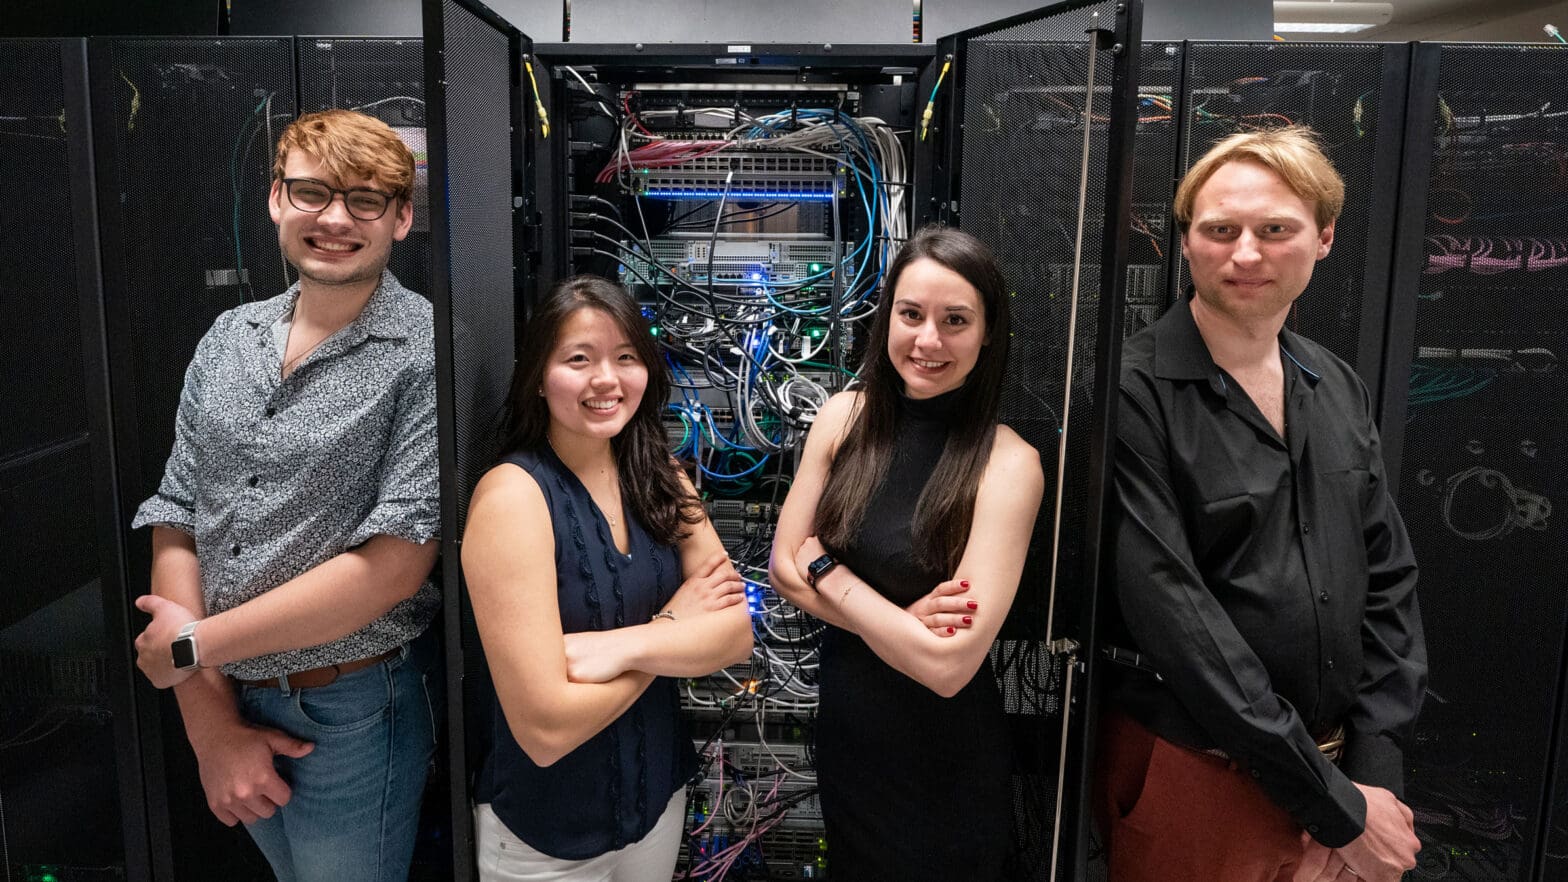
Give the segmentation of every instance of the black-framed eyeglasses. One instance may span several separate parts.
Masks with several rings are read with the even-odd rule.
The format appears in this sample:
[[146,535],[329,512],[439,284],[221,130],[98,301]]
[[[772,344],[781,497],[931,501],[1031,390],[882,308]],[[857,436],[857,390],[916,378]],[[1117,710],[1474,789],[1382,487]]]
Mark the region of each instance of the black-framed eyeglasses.
[[367,188],[342,189],[331,187],[319,181],[302,178],[284,178],[282,181],[290,203],[298,210],[311,213],[318,213],[325,210],[335,196],[341,194],[346,208],[351,217],[364,221],[375,221],[383,217],[394,197],[390,194]]

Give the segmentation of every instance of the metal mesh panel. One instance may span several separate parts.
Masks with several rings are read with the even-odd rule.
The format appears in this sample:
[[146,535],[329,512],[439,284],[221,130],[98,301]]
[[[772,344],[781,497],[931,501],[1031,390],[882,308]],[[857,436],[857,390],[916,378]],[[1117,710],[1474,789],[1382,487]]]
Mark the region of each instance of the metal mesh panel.
[[[123,39],[95,42],[92,71],[94,132],[98,147],[105,294],[115,407],[131,430],[117,439],[121,466],[120,498],[132,507],[155,491],[172,445],[176,412],[185,370],[198,343],[218,314],[245,301],[273,296],[285,290],[282,256],[267,209],[272,147],[280,128],[295,116],[292,48],[289,39]],[[224,827],[206,811],[170,812],[173,861],[178,878],[260,878],[265,862],[243,831]],[[169,803],[177,807],[206,804],[192,754],[178,749],[165,757]],[[129,538],[131,592],[144,591],[148,547],[145,535]],[[183,726],[170,700],[162,706],[165,743],[184,743]]]
[[[449,266],[447,302],[435,304],[450,315],[451,387],[439,391],[452,401],[455,474],[443,476],[443,492],[455,494],[456,523],[443,523],[449,555],[462,532],[473,487],[496,458],[495,432],[515,360],[514,216],[510,188],[513,165],[512,104],[508,89],[511,60],[508,37],[451,0],[443,3],[445,208],[449,238],[432,246],[445,249]],[[489,737],[492,694],[485,657],[467,599],[460,604],[456,629],[463,659],[462,704],[465,730],[464,761],[469,770],[476,769]],[[459,588],[449,578],[447,591]]]
[[1123,335],[1128,337],[1154,322],[1169,304],[1171,250],[1180,250],[1170,217],[1176,170],[1180,94],[1175,94],[1182,62],[1182,46],[1178,43],[1143,43],[1139,68],[1140,82],[1136,133],[1132,228],[1130,233]]
[[64,101],[59,42],[38,40],[1,42],[4,76],[0,78],[0,137],[4,158],[0,163],[0,184],[7,197],[0,201],[0,301],[8,304],[5,335],[17,344],[0,346],[0,375],[8,378],[0,387],[0,463],[87,431],[73,240],[71,195],[63,112]]
[[109,329],[132,353],[132,374],[115,380],[132,385],[142,476],[137,486],[123,487],[123,498],[134,503],[155,491],[173,440],[173,428],[184,371],[199,341],[218,314],[244,301],[271,297],[285,290],[282,255],[265,205],[271,178],[272,147],[280,128],[295,116],[292,54],[289,42],[281,39],[227,40],[112,40],[105,68],[92,71],[98,93],[108,99],[95,101],[95,134],[111,142],[111,160],[99,171],[112,183],[115,199],[103,200],[105,249],[118,258],[105,263],[106,296],[121,303],[131,327]]
[[507,38],[455,3],[447,2],[445,16],[447,158],[453,340],[458,516],[457,535],[461,535],[471,489],[494,459],[493,430],[507,390],[514,360],[513,219],[508,169],[512,168],[511,114],[507,89],[509,65]]
[[[1560,581],[1568,565],[1561,513],[1551,509],[1568,497],[1568,388],[1559,363],[1568,353],[1568,211],[1568,116],[1555,108],[1560,83],[1568,82],[1568,52],[1552,47],[1442,46],[1436,105],[1424,109],[1435,137],[1410,149],[1430,151],[1425,245],[1416,297],[1413,361],[1398,499],[1422,570],[1420,594],[1430,656],[1430,690],[1408,765],[1408,800],[1415,812],[1425,875],[1483,879],[1562,878],[1568,871],[1568,835],[1561,830],[1568,803],[1561,786],[1546,794],[1568,606]],[[1543,795],[1551,795],[1544,866],[1532,867],[1541,839]]]
[[[1082,111],[1088,67],[1088,42],[1043,44],[1041,40],[1082,35],[1095,7],[1044,20],[1025,32],[992,35],[970,42],[965,96],[965,137],[962,156],[962,227],[993,246],[1012,287],[1013,338],[1000,418],[1040,450],[1048,482],[1034,548],[1009,621],[1009,629],[1040,638],[1046,616],[1052,497],[1064,394],[1067,387],[1066,369],[1079,162],[1083,144]],[[1096,65],[1095,131],[1092,136],[1076,346],[1073,411],[1087,421],[1095,359],[1094,335],[1098,320],[1098,260],[1104,211],[1100,203],[1105,189],[1105,120],[1112,69],[1112,55],[1102,51]],[[1080,526],[1084,499],[1070,495],[1064,499],[1063,537],[1073,537]],[[1076,541],[1064,541],[1058,585],[1077,585]],[[1088,434],[1069,428],[1069,463],[1087,464]],[[1102,11],[1106,26],[1112,23],[1109,4]],[[1065,621],[1073,614],[1059,607],[1058,616]]]
[[[1099,261],[1105,212],[1107,127],[1114,56],[1098,49],[1090,88],[1088,28],[1114,28],[1115,5],[1106,3],[1058,13],[970,38],[962,56],[964,136],[961,157],[961,227],[992,246],[1012,287],[1013,337],[1000,417],[1040,451],[1046,478],[1045,498],[1018,593],[992,661],[1021,734],[1014,780],[1014,857],[1008,878],[1044,879],[1049,866],[1059,739],[1061,660],[1042,652],[1048,614],[1056,467],[1065,395],[1072,394],[1067,440],[1068,475],[1088,474],[1099,296]],[[1058,623],[1074,623],[1091,587],[1082,583],[1082,545],[1088,488],[1072,478],[1063,489],[1056,614]],[[1093,95],[1087,199],[1075,340],[1068,338],[1080,163],[1083,151],[1085,95]],[[1066,366],[1070,349],[1074,353],[1071,377]]]
[[[1385,132],[1377,125],[1385,47],[1375,45],[1280,43],[1191,43],[1187,49],[1185,92],[1180,106],[1187,120],[1180,169],[1182,174],[1216,142],[1236,132],[1295,123],[1310,126],[1322,136],[1329,157],[1346,182],[1346,200],[1330,255],[1316,265],[1308,291],[1295,304],[1288,326],[1364,371],[1372,366],[1359,364],[1369,237],[1389,238],[1390,230],[1368,230],[1368,218],[1376,201],[1392,199],[1396,170],[1374,167],[1379,136],[1398,137],[1398,132]],[[1189,280],[1184,262],[1177,272],[1178,291],[1184,291]],[[1382,280],[1376,280],[1371,296],[1383,298]]]
[[303,39],[297,45],[300,113],[333,108],[353,109],[374,116],[389,125],[408,143],[415,156],[414,224],[409,235],[393,248],[388,267],[405,286],[428,296],[430,251],[424,74],[421,39]]
[[0,301],[8,305],[0,363],[6,382],[0,388],[0,536],[0,677],[0,830],[5,870],[44,865],[69,878],[123,878],[125,862],[116,749],[105,670],[108,645],[98,581],[93,481],[74,241],[61,40],[0,40],[0,185],[8,196],[0,202]]

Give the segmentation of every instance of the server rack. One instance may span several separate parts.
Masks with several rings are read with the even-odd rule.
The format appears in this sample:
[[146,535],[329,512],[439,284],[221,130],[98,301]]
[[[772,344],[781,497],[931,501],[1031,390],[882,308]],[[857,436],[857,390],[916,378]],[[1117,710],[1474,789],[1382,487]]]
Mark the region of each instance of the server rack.
[[452,824],[452,879],[475,878],[473,825],[466,782],[470,781],[489,727],[490,689],[482,650],[462,586],[459,543],[472,489],[495,458],[495,436],[515,357],[516,331],[522,316],[520,294],[531,287],[531,266],[523,259],[525,219],[533,212],[530,168],[533,146],[525,135],[534,127],[534,106],[522,100],[523,59],[532,55],[531,40],[482,4],[433,0],[424,4],[429,174],[434,197],[431,201],[431,279],[435,318],[441,484],[443,604],[448,711],[447,744]]
[[[1429,46],[1413,52],[1400,189],[1368,209],[1398,205],[1398,254],[1387,334],[1366,323],[1376,285],[1378,222],[1367,220],[1360,326],[1355,304],[1322,317],[1342,334],[1337,350],[1364,373],[1368,339],[1383,341],[1382,423],[1391,471],[1425,571],[1422,592],[1433,656],[1433,690],[1411,759],[1411,796],[1426,849],[1423,872],[1498,879],[1552,878],[1561,852],[1564,610],[1546,585],[1559,567],[1548,508],[1561,478],[1551,433],[1562,410],[1555,366],[1559,284],[1551,250],[1562,206],[1555,120],[1538,93],[1562,78],[1562,51],[1547,47]],[[265,871],[235,855],[250,848],[244,837],[200,827],[201,813],[168,806],[200,806],[176,717],[159,718],[159,702],[131,667],[129,598],[145,590],[145,537],[125,534],[130,509],[157,484],[182,368],[214,314],[242,297],[281,291],[284,271],[256,211],[265,183],[264,114],[276,127],[297,108],[375,102],[418,81],[385,70],[381,55],[414,42],[286,40],[110,40],[7,43],[9,60],[29,59],[13,78],[34,134],[65,144],[70,188],[28,201],[29,222],[7,224],[7,243],[28,226],[52,232],[51,206],[73,206],[74,253],[51,259],[71,271],[43,284],[75,286],[81,309],[49,320],[67,335],[24,370],[64,371],[51,401],[86,401],[85,417],[66,407],[24,406],[8,428],[42,433],[18,447],[46,454],[25,463],[2,451],[6,490],[37,486],[19,474],[62,474],[43,460],[70,453],[69,474],[94,476],[93,487],[71,491],[93,520],[69,522],[55,535],[96,544],[106,644],[89,668],[104,686],[91,700],[104,708],[117,762],[103,773],[121,784],[100,867],[122,863],[129,878],[182,878],[221,871],[239,879]],[[1201,65],[1182,60],[1201,43],[1145,52],[1144,95],[1162,95],[1157,78],[1170,78],[1175,116],[1191,127],[1200,116],[1187,96],[1274,95],[1273,108],[1312,107],[1280,96],[1346,96],[1298,76],[1289,87],[1281,72],[1326,69],[1340,62],[1309,47],[1215,49]],[[545,229],[544,217],[567,217],[547,186],[533,202],[530,168],[548,169],[553,143],[527,139],[533,122],[519,127],[510,235],[523,272],[570,260],[570,239]],[[972,224],[975,188],[965,189],[965,149],[950,150],[946,135],[968,124],[948,82],[940,98],[931,143],[910,163],[917,211]],[[1405,92],[1397,47],[1355,47],[1339,82],[1377,83],[1374,97],[1358,93],[1364,134],[1344,144],[1385,188],[1389,130]],[[893,46],[888,55],[916,84],[912,103],[890,84],[880,102],[906,116],[921,109],[939,71]],[[168,196],[149,191],[158,171],[210,166],[211,185]],[[1153,233],[1158,225],[1137,208],[1159,203],[1160,174],[1144,161],[1132,203]],[[1515,503],[1512,531],[1485,539],[1469,539],[1444,523],[1445,500],[1450,519],[1498,513],[1496,524],[1458,523],[1463,534],[1490,533]],[[1475,646],[1506,641],[1528,648],[1533,657],[1472,664]],[[13,498],[0,512],[37,518],[62,500]],[[240,248],[233,256],[234,143],[240,141]],[[1129,265],[1146,263],[1154,241],[1132,222]],[[423,868],[447,861],[445,833],[426,833]],[[7,813],[13,858],[18,858],[20,798],[12,788]],[[193,243],[203,258],[187,267],[163,243]],[[1231,50],[1266,80],[1236,84]],[[467,823],[460,785],[449,793],[454,823]],[[181,280],[182,289],[158,294],[157,268]],[[472,642],[457,682],[473,689]],[[546,84],[541,97],[555,121],[559,89]],[[12,757],[0,755],[0,785],[16,779]],[[525,275],[500,283],[522,305]],[[59,91],[38,86],[43,70],[60,71]],[[1142,119],[1141,150],[1163,121]],[[460,836],[450,840],[460,867],[469,851]],[[60,572],[93,569],[78,553]],[[67,875],[78,868],[51,857],[41,862]],[[671,60],[627,49],[653,68]],[[467,728],[458,717],[448,742],[460,743]],[[1177,246],[1169,229],[1163,256],[1174,262]],[[1195,71],[1208,77],[1209,86],[1183,84]],[[6,547],[6,554],[43,553],[44,548]],[[44,757],[21,765],[65,769]],[[1504,573],[1480,592],[1480,574]],[[564,46],[557,61],[590,47]],[[954,53],[953,41],[925,52]],[[56,451],[53,438],[79,439]],[[1162,116],[1148,103],[1138,116]]]
[[[427,3],[431,84],[431,151],[433,190],[448,194],[434,208],[438,311],[491,310],[486,328],[505,334],[529,306],[528,273],[555,279],[585,268],[624,278],[661,320],[675,321],[644,284],[660,260],[699,283],[735,284],[724,273],[741,271],[816,286],[791,292],[821,297],[819,337],[799,345],[824,357],[811,382],[832,390],[858,351],[852,307],[874,287],[874,269],[831,272],[863,240],[891,252],[898,230],[937,217],[987,237],[1006,212],[964,209],[998,199],[997,179],[1013,172],[1045,200],[1058,164],[1025,148],[1043,139],[1089,155],[1088,217],[1081,250],[1087,264],[1120,267],[1125,235],[1131,130],[1103,124],[1131,109],[1135,4],[1069,3],[957,35],[938,46],[540,46],[506,67],[499,51],[504,37],[524,46],[524,38],[477,3]],[[1014,684],[1009,691],[1034,763],[1020,797],[1019,824],[1033,829],[1020,854],[1020,878],[1042,878],[1051,871],[1050,824],[1060,810],[1071,816],[1066,842],[1076,843],[1075,799],[1059,806],[1064,684],[1081,671],[1070,641],[1052,646],[1051,636],[1080,635],[1093,604],[1074,606],[1053,633],[1047,624],[1052,558],[1062,558],[1062,603],[1094,579],[1106,457],[1096,454],[1108,437],[1108,390],[1115,380],[1110,346],[1120,338],[1120,277],[1091,271],[1080,280],[1078,333],[1065,338],[1071,277],[1017,283],[1025,331],[1065,337],[1035,369],[1041,387],[1017,389],[1076,403],[1062,515],[1049,501],[1041,520],[1063,525],[1028,581],[995,659]],[[596,190],[628,153],[606,119],[629,118],[648,131],[681,131],[690,139],[772,113],[777,118],[881,116],[899,129],[907,167],[905,209],[857,218],[835,207],[864,184],[850,164],[803,169],[761,151],[709,170],[697,162],[651,163],[635,187],[638,211],[657,212],[652,228],[685,218],[747,226],[753,236],[638,236],[630,231],[633,203],[604,208],[617,194]],[[487,391],[444,386],[459,437],[449,440],[454,454],[468,449],[461,436],[491,422],[512,358],[498,338],[475,342],[458,336],[447,359],[480,362]],[[489,167],[513,167],[512,208],[504,213],[494,175],[483,181],[461,171],[469,160],[443,151],[439,100],[451,108],[479,103],[499,82],[511,83],[513,114],[466,115],[464,147],[477,139],[495,153]],[[729,540],[765,547],[773,501],[732,481],[753,464],[743,460],[705,462],[715,519]],[[770,872],[800,876],[832,871],[811,824],[810,795],[789,797],[803,826],[781,827],[767,840]],[[807,758],[804,719],[787,717],[752,730],[769,741],[735,745],[741,765]],[[1015,102],[1021,125],[1004,137],[982,138],[981,123],[991,102],[1054,90],[1090,107],[1058,109],[1049,125],[1027,99]],[[487,230],[513,229],[516,260],[504,260],[504,235],[474,246],[444,221],[482,208],[492,212]],[[1046,461],[1055,464],[1061,419],[1022,411],[1007,419],[1038,423]],[[454,457],[443,463],[458,508],[477,475]],[[1071,229],[1075,206],[1068,200],[1038,207],[1036,216]],[[479,263],[513,267],[481,284],[459,281],[456,272]],[[443,72],[459,55],[484,48],[488,62],[460,77]],[[717,217],[732,194],[754,204],[746,218]],[[1043,58],[1056,64],[1055,77],[1034,87],[1032,66]],[[459,653],[469,658],[469,680],[483,676],[471,637]],[[926,139],[914,131],[928,99],[936,104]],[[711,841],[691,843],[697,862],[711,857]],[[692,433],[672,421],[672,444],[688,442]],[[688,202],[680,208],[648,205],[658,195]],[[442,260],[450,261],[452,288],[442,295]],[[998,161],[1010,149],[1022,166],[1008,170]],[[764,584],[757,584],[752,601],[770,605]],[[714,402],[687,401],[712,417]],[[708,685],[696,683],[689,694],[699,700]],[[449,619],[463,620],[467,610],[449,608]],[[1058,264],[1072,260],[1069,237]],[[1011,244],[1024,245],[1029,238],[1012,231]],[[468,34],[454,43],[454,21]],[[757,210],[761,198],[784,204]],[[881,226],[894,213],[903,226]],[[464,713],[472,727],[478,707]]]
[[1568,394],[1558,362],[1568,338],[1562,305],[1568,293],[1568,181],[1562,171],[1568,121],[1539,90],[1568,76],[1568,53],[1555,46],[1429,45],[1415,46],[1406,143],[1382,427],[1390,473],[1422,572],[1419,592],[1430,657],[1430,685],[1414,745],[1407,746],[1407,794],[1424,847],[1419,871],[1430,876],[1503,880],[1556,878],[1562,874],[1562,745],[1568,600],[1553,587],[1565,564],[1552,502],[1568,490],[1564,461]]
[[[256,146],[296,112],[292,41],[286,38],[230,39],[101,38],[87,40],[99,239],[119,509],[113,518],[125,550],[127,601],[148,591],[151,556],[148,536],[127,529],[137,505],[156,491],[173,438],[176,411],[185,370],[202,335],[220,313],[243,302],[281,292],[285,285],[271,222],[260,210],[270,184],[269,148]],[[144,754],[142,773],[152,794],[149,814],[159,876],[192,878],[208,872],[243,879],[265,874],[267,866],[241,829],[224,827],[211,816],[172,692],[157,693],[138,675],[135,687],[148,709],[142,724],[145,739],[161,748]],[[127,645],[139,630],[140,616],[128,622]],[[172,811],[171,806],[204,807],[197,811]]]
[[0,209],[0,298],[9,305],[10,338],[0,350],[8,382],[0,397],[0,524],[8,538],[0,547],[0,579],[6,587],[0,615],[0,870],[27,878],[146,879],[149,858],[132,672],[124,631],[127,609],[119,547],[114,536],[111,432],[107,418],[107,381],[92,213],[72,210],[91,198],[90,128],[84,114],[85,67],[81,40],[0,40],[4,87],[0,85],[0,140],[8,153],[0,176],[10,197]]

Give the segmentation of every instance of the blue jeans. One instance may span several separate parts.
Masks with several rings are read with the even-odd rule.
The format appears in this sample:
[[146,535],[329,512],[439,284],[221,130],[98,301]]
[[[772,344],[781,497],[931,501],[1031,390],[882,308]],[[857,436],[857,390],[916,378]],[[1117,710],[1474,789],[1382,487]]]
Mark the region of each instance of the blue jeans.
[[442,685],[434,637],[429,631],[388,660],[342,676],[327,686],[303,689],[240,686],[240,705],[244,718],[314,743],[314,750],[302,758],[275,756],[277,770],[293,789],[290,801],[272,816],[246,827],[281,882],[402,882],[407,879],[419,818],[422,794],[434,750],[434,738]]

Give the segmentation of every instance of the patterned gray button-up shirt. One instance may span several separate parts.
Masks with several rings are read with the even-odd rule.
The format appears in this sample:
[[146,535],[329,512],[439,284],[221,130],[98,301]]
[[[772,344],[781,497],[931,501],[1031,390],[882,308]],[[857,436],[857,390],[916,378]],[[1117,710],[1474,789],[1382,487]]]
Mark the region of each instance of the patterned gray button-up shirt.
[[[299,285],[269,300],[246,304],[222,314],[202,340],[185,375],[173,446],[158,493],[141,505],[132,527],[161,524],[195,536],[204,599],[209,616],[233,608],[382,533],[422,544],[439,533],[439,516],[433,314],[431,305],[387,272],[359,316],[307,356],[286,379],[280,379],[283,354],[274,327],[293,311]],[[246,679],[264,678],[381,654],[417,636],[429,625],[440,600],[429,580],[415,594],[363,628],[331,643],[249,659],[222,667],[225,674]]]

